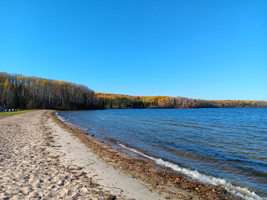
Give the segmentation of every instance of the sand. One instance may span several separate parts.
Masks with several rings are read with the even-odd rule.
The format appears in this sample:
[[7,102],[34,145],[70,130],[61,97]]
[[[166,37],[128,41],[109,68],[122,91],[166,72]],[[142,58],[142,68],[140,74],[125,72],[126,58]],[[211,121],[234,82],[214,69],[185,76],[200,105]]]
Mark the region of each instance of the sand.
[[47,115],[49,111],[42,110],[24,114],[11,116],[6,118],[0,119],[0,199],[116,199],[164,199],[164,197],[154,192],[150,191],[147,183],[138,180],[106,163],[96,155],[91,152],[83,143],[69,132],[58,125],[52,118]]

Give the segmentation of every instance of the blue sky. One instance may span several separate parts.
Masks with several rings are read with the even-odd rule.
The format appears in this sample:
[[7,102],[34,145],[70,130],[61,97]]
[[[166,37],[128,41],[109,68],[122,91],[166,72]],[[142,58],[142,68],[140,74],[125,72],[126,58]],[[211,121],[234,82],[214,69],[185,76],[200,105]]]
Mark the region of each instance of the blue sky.
[[124,94],[149,96],[156,95],[181,96],[192,98],[211,99],[267,100],[267,0],[261,0],[230,0],[212,0],[208,1],[176,0],[163,1],[153,0],[134,0],[60,1],[41,0],[9,1],[0,0],[0,71],[73,82],[85,85],[97,92],[120,93]]

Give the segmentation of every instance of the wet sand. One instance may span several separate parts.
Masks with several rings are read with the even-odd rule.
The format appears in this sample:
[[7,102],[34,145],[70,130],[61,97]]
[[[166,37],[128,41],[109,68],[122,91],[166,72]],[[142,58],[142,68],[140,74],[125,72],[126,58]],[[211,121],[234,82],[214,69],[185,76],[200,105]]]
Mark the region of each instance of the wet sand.
[[0,199],[94,199],[207,199],[238,199],[223,189],[215,186],[202,184],[193,180],[189,180],[182,175],[148,162],[131,157],[125,153],[112,149],[108,144],[98,141],[75,128],[64,123],[54,116],[52,111],[42,110],[0,119]]

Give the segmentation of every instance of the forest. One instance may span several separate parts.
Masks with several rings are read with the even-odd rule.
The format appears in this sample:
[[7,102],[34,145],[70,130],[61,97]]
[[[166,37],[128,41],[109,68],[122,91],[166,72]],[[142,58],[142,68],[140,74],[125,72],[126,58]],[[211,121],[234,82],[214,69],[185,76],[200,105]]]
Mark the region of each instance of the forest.
[[29,76],[23,76],[19,74],[9,74],[4,72],[0,72],[0,106],[7,108],[22,109],[58,109],[62,110],[77,109],[91,109],[96,108],[96,97],[94,91],[82,85],[61,81],[51,80]]
[[256,101],[222,100],[221,101],[209,100],[193,99],[182,97],[154,96],[134,96],[118,94],[114,94],[95,92],[87,87],[85,86],[73,83],[62,81],[53,80],[29,76],[24,76],[20,74],[11,74],[3,72],[0,72],[0,107],[16,109],[48,109],[67,110],[90,109],[106,109],[129,108],[222,108],[245,107],[267,107],[267,101]]
[[254,101],[232,100],[211,100],[193,99],[182,97],[155,96],[134,96],[117,94],[101,93],[96,93],[98,104],[110,109],[119,108],[223,108],[246,107],[267,107],[267,101]]

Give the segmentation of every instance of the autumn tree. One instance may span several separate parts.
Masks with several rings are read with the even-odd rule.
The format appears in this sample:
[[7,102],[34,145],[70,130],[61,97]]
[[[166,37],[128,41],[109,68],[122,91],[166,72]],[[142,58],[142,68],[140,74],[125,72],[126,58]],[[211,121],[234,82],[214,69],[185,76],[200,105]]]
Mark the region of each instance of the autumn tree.
[[1,72],[0,75],[0,106],[8,108],[30,109],[35,108],[60,109],[91,109],[96,108],[97,104],[95,94],[92,90],[84,86],[62,81],[51,80],[40,78],[33,77],[29,76],[27,77],[20,75]]

